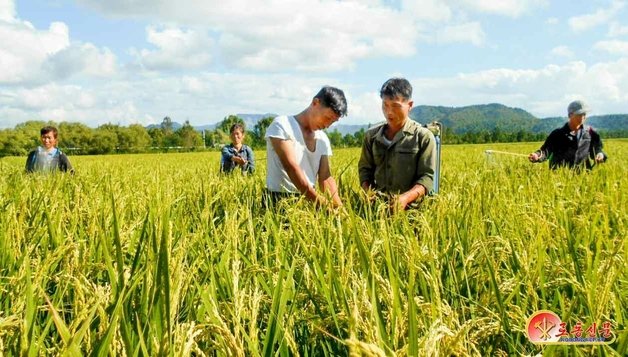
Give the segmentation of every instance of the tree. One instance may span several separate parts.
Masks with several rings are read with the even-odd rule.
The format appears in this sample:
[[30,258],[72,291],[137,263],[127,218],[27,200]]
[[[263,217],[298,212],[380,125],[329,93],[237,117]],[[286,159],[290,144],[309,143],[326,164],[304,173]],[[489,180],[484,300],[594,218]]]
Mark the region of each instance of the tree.
[[361,146],[363,144],[365,136],[365,130],[366,129],[362,128],[360,130],[355,132],[353,135],[355,139],[356,143],[357,146]]
[[[24,135],[27,141],[23,144],[26,145],[22,148],[27,151],[41,144],[40,139],[40,130],[45,126],[52,126],[59,127],[56,123],[52,122],[36,121],[29,121],[16,125],[13,133],[20,133]],[[20,137],[20,135],[17,136]]]
[[215,129],[217,130],[209,131],[206,135],[206,143],[207,147],[217,148],[218,147],[224,143],[229,141],[229,135],[225,133],[221,130],[219,129]]
[[138,124],[133,124],[129,126],[128,130],[134,138],[133,145],[136,149],[133,151],[136,152],[145,151],[151,144],[151,138],[146,129],[142,125]]
[[148,134],[150,138],[150,145],[155,148],[161,148],[163,145],[164,139],[164,135],[163,131],[159,128],[154,128],[148,129]]
[[118,143],[118,147],[119,151],[126,152],[138,152],[145,151],[150,144],[151,138],[144,127],[138,124],[133,124],[128,127],[117,127]]
[[180,136],[175,132],[171,132],[173,133],[168,133],[164,135],[163,142],[163,147],[168,148],[176,147],[181,146]]
[[274,117],[271,116],[260,119],[255,125],[252,134],[251,142],[251,146],[257,147],[261,147],[265,146],[265,137],[266,131],[274,119]]
[[6,130],[0,130],[0,157],[7,156],[23,156],[27,154],[30,149],[37,145],[33,146],[29,137],[23,132],[8,129]]
[[165,135],[168,135],[172,133],[173,131],[173,124],[172,120],[169,116],[165,116],[160,126]]
[[89,154],[107,154],[115,152],[116,148],[118,145],[118,136],[116,130],[112,128],[112,124],[105,124],[95,130],[90,145]]
[[245,124],[242,118],[239,117],[234,115],[230,115],[226,117],[225,117],[222,122],[218,125],[217,129],[218,129],[227,134],[231,133],[230,132],[230,129],[233,124],[239,123],[243,125],[244,126]]
[[202,139],[199,132],[197,132],[190,124],[187,119],[183,126],[176,132],[180,140],[179,139],[180,146],[188,148],[194,148],[198,146],[202,146]]
[[341,133],[336,129],[335,128],[333,132],[327,133],[329,139],[332,147],[342,147],[343,143],[343,137]]
[[70,150],[72,154],[79,153],[84,153],[88,152],[90,143],[92,140],[94,130],[81,123],[68,123],[64,122],[59,124],[59,147],[66,150]]
[[343,146],[348,147],[353,147],[357,146],[356,143],[357,143],[355,137],[351,134],[349,133],[344,135],[342,142],[343,140]]

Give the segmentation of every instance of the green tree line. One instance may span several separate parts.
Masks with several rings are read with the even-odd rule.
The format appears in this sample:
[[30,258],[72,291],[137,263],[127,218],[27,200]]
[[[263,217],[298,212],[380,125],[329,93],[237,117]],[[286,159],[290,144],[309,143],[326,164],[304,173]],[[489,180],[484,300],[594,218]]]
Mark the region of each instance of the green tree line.
[[[187,121],[175,131],[173,122],[170,117],[165,117],[160,125],[148,129],[138,124],[123,126],[115,124],[105,124],[93,129],[81,123],[32,121],[19,124],[14,128],[0,130],[0,156],[23,156],[39,145],[40,128],[51,124],[59,129],[59,147],[70,155],[159,152],[211,150],[218,150],[225,144],[230,143],[229,130],[234,123],[244,123],[242,118],[231,115],[224,118],[214,130],[198,131]],[[498,127],[491,130],[468,131],[460,135],[446,126],[441,136],[443,144],[491,143],[504,142],[520,142],[543,141],[549,133],[535,133],[527,130],[505,131]],[[364,139],[365,129],[363,128],[352,134],[343,134],[336,130],[327,131],[332,146],[337,148],[360,147]],[[246,128],[246,143],[257,150],[265,148],[265,132],[274,117],[267,117],[258,121],[253,128]],[[613,131],[601,131],[602,138],[617,137],[628,137],[628,130],[615,130]]]
[[[70,155],[90,155],[124,153],[166,152],[181,151],[215,150],[230,142],[229,131],[231,125],[237,122],[243,123],[242,119],[236,116],[230,115],[221,122],[215,130],[208,130],[198,131],[187,121],[175,130],[175,124],[170,117],[165,117],[159,126],[147,128],[139,124],[132,124],[128,126],[123,126],[116,124],[105,124],[93,129],[81,123],[69,122],[59,122],[29,121],[19,124],[13,128],[0,130],[0,157],[7,156],[23,156],[40,144],[40,128],[49,125],[54,126],[59,130],[58,147]],[[260,120],[251,130],[247,130],[247,143],[251,146],[258,148],[265,146],[264,137],[266,130],[274,118],[268,117]]]

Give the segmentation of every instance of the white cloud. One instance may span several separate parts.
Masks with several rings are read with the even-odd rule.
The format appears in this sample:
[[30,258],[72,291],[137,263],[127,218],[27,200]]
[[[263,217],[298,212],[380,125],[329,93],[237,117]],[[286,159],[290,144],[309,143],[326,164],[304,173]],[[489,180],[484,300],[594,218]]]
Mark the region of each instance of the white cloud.
[[[355,3],[338,2],[310,3],[291,2],[279,9],[265,9],[259,16],[267,16],[268,20],[263,22],[258,18],[252,20],[255,24],[225,26],[219,42],[228,63],[232,63],[241,68],[268,71],[283,71],[287,69],[301,71],[325,72],[352,69],[356,61],[365,58],[382,56],[393,57],[406,57],[415,54],[415,44],[418,33],[413,19],[406,14],[382,7],[374,8]],[[285,18],[276,19],[283,11],[289,11]],[[299,7],[308,7],[308,12],[299,11]]]
[[452,11],[450,6],[443,1],[437,0],[402,0],[402,8],[404,12],[408,12],[413,18],[430,22],[442,22],[449,21],[452,17]]
[[622,1],[614,0],[609,8],[602,9],[602,8],[597,9],[594,13],[571,17],[568,21],[570,28],[576,33],[585,31],[590,29],[607,23],[616,16],[619,11],[624,7],[625,3]]
[[479,46],[484,44],[486,36],[479,22],[470,22],[457,25],[445,26],[436,34],[436,38],[437,42],[445,43],[456,42],[471,43],[474,45]]
[[[351,73],[327,76],[316,73],[352,70],[360,60],[376,57],[412,57],[420,40],[435,43],[468,43],[479,46],[486,45],[491,23],[475,21],[469,14],[476,12],[516,17],[546,3],[542,1],[503,2],[459,0],[414,2],[402,0],[399,10],[388,6],[392,1],[266,1],[263,6],[252,6],[251,1],[211,2],[155,0],[151,1],[112,0],[108,1],[82,0],[105,13],[144,19],[159,25],[146,27],[146,45],[136,45],[129,68],[143,68],[151,70],[118,72],[117,57],[109,49],[71,40],[69,28],[64,23],[53,23],[48,30],[37,29],[29,23],[16,19],[14,3],[0,8],[0,43],[17,44],[0,48],[0,68],[13,68],[0,74],[0,127],[34,119],[80,121],[92,126],[110,122],[126,125],[138,122],[144,124],[159,122],[166,114],[181,123],[187,119],[194,125],[216,122],[229,114],[246,112],[292,114],[304,109],[321,85],[335,85],[345,90],[349,103],[349,117],[341,119],[344,124],[382,121],[380,99],[374,88],[361,88],[368,79],[337,79],[352,77]],[[530,69],[500,68],[434,78],[413,79],[415,104],[458,105],[498,102],[526,109],[539,116],[563,115],[566,104],[575,97],[585,98],[597,113],[625,112],[628,89],[628,59],[622,58],[614,62],[591,64],[576,62]],[[623,42],[599,41],[594,49],[620,54]],[[404,75],[405,61],[374,72]],[[574,54],[567,46],[557,46],[549,54],[568,58]],[[616,21],[609,26],[609,35],[621,37],[625,26]],[[214,62],[220,62],[223,73],[208,72]],[[185,69],[183,74],[170,69]],[[90,80],[102,77],[109,80]]]
[[[174,76],[144,76],[133,79],[89,82],[89,86],[49,84],[34,88],[0,89],[0,114],[3,126],[13,126],[26,120],[59,120],[78,121],[94,126],[109,122],[125,125],[136,123],[146,124],[159,122],[166,114],[178,122],[189,120],[194,125],[216,122],[231,113],[260,113],[295,114],[306,107],[314,94],[325,84],[336,86],[345,91],[349,105],[349,117],[341,119],[343,124],[373,123],[382,121],[379,96],[371,89],[364,91],[351,84],[328,77],[306,76],[283,74],[241,74],[204,72],[196,75]],[[410,78],[413,85],[415,104],[458,106],[496,102],[525,109],[538,116],[564,115],[565,105],[576,97],[586,99],[596,114],[625,112],[625,104],[628,100],[628,58],[612,62],[589,65],[583,62],[571,62],[562,66],[550,65],[537,69],[495,69],[437,78]]]
[[157,47],[157,50],[151,50],[145,49],[133,52],[142,66],[150,70],[179,69],[197,69],[205,67],[211,63],[212,58],[210,52],[214,41],[202,30],[187,29],[187,30],[172,26],[161,28],[150,26],[146,28],[147,36],[147,41]]
[[628,26],[624,26],[617,22],[612,22],[609,28],[608,36],[613,37],[623,36],[628,35]]
[[612,40],[607,40],[605,41],[599,41],[594,45],[594,49],[616,55],[624,56],[628,56],[628,41]]
[[553,48],[550,52],[551,55],[555,57],[572,58],[575,56],[574,52],[567,46],[562,45],[564,46],[558,46]]
[[349,112],[348,117],[339,121],[339,124],[345,124],[349,125],[354,124],[362,124],[369,123],[373,124],[381,122],[385,120],[381,108],[381,99],[378,92],[366,92],[353,96],[350,92],[347,95],[347,99]]
[[628,59],[624,58],[614,62],[600,63],[588,66],[583,62],[572,62],[563,66],[551,65],[538,69],[517,70],[513,69],[498,69],[462,74],[453,77],[435,78],[420,78],[413,80],[415,105],[423,104],[457,106],[497,102],[510,106],[522,108],[540,117],[564,115],[566,105],[575,98],[584,98],[589,102],[594,112],[600,114],[625,112],[625,104],[628,100]]
[[0,83],[15,83],[40,81],[44,74],[41,70],[41,64],[50,56],[69,46],[69,30],[65,24],[58,22],[52,23],[47,31],[40,31],[34,28],[30,23],[17,21],[10,23],[0,22],[0,43],[9,44],[12,46],[4,46],[0,47],[0,68],[12,69],[0,71]]
[[99,49],[91,43],[82,44],[78,43],[70,46],[60,51],[49,57],[42,67],[48,70],[55,78],[62,79],[78,74],[83,74],[92,77],[107,77],[116,74],[117,70],[117,65],[116,56],[108,49]]
[[[105,2],[94,0],[80,0],[85,4],[99,11],[112,15],[124,17],[143,17],[160,23],[183,24],[189,26],[207,29],[216,34],[217,41],[214,52],[221,55],[221,63],[240,69],[259,71],[280,71],[327,72],[353,70],[359,60],[376,57],[400,58],[415,55],[418,40],[434,43],[465,42],[478,46],[486,43],[486,36],[479,22],[469,20],[465,10],[514,17],[520,16],[547,4],[547,0],[414,0],[401,0],[398,9],[388,1],[369,0],[359,1],[268,0],[257,4],[247,0],[234,0],[226,2],[200,2],[193,0],[164,0],[142,1],[112,0]],[[161,48],[156,51],[143,50],[135,53],[145,66],[159,68],[181,66],[195,62],[172,60],[179,57]],[[198,63],[208,63],[210,58],[208,53]]]
[[84,109],[92,107],[95,103],[95,97],[83,88],[76,85],[67,85],[63,86],[54,84],[49,84],[31,89],[21,89],[17,91],[14,100],[14,106],[23,109],[28,109],[40,111],[45,110],[57,110],[61,107],[72,108],[80,108]]
[[11,22],[15,20],[16,13],[15,8],[15,4],[13,0],[0,0],[0,21]]
[[0,68],[6,69],[0,72],[0,84],[25,85],[38,85],[55,79],[66,78],[75,74],[81,74],[89,76],[99,76],[110,75],[115,72],[116,64],[116,57],[107,49],[100,50],[92,44],[88,43],[71,42],[68,27],[64,22],[52,22],[47,30],[38,30],[29,22],[21,20],[15,17],[15,9],[13,3],[4,1],[0,6],[0,43],[9,45],[0,47]]
[[547,19],[545,23],[549,25],[557,25],[559,23],[559,19],[555,17],[551,17]]
[[3,126],[13,126],[21,122],[28,120],[79,121],[91,125],[99,125],[108,122],[118,123],[125,125],[141,122],[142,117],[132,101],[126,100],[114,92],[109,92],[107,87],[92,89],[76,85],[47,84],[33,88],[21,88],[11,92],[0,93],[0,116],[4,118]]
[[326,84],[337,86],[343,89],[347,87],[330,78],[313,76],[301,77],[281,74],[273,75],[251,75],[220,73],[203,73],[193,76],[142,76],[132,79],[117,78],[111,81],[91,82],[87,85],[72,85],[48,84],[32,88],[0,88],[0,110],[1,126],[13,126],[26,120],[55,120],[78,121],[94,126],[110,122],[125,125],[136,123],[147,124],[156,122],[169,115],[175,120],[182,122],[188,118],[193,125],[205,124],[220,121],[228,114],[273,112],[277,113],[294,114],[305,108],[319,89]]
[[544,0],[460,0],[465,6],[476,11],[507,16],[515,18],[529,12],[535,8],[547,5],[548,1]]
[[165,23],[183,23],[192,26],[205,26],[220,35],[218,43],[224,56],[224,63],[233,65],[239,68],[268,71],[281,71],[287,68],[299,71],[331,71],[352,69],[356,61],[364,58],[384,56],[391,57],[405,57],[414,54],[418,31],[415,18],[404,12],[381,5],[374,1],[362,2],[315,1],[303,0],[287,1],[273,0],[267,1],[261,6],[256,6],[245,0],[234,0],[227,2],[198,2],[193,0],[167,1],[154,1],[149,4],[119,0],[109,1],[105,4],[94,0],[82,1],[101,11],[122,16],[146,16]]

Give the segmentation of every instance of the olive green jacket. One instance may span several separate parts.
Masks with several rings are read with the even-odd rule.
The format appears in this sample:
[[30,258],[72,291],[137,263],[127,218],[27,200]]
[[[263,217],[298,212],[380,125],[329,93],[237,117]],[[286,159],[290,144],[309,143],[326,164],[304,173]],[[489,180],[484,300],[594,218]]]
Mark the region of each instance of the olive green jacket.
[[390,145],[386,145],[384,135],[385,123],[369,129],[365,134],[360,160],[358,164],[360,183],[367,182],[377,190],[388,193],[402,193],[407,191],[415,185],[420,184],[424,186],[427,192],[431,192],[433,188],[433,181],[436,164],[436,143],[433,133],[413,120],[408,119],[403,127],[394,137]]

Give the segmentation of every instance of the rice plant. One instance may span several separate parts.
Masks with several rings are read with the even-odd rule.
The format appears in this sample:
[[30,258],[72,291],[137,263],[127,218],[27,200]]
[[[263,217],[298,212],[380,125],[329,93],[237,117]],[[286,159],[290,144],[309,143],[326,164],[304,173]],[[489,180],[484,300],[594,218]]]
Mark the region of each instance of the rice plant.
[[[539,144],[462,145],[443,147],[441,194],[425,199],[419,208],[391,215],[385,202],[367,203],[360,191],[357,172],[358,149],[336,150],[332,161],[346,209],[340,212],[319,210],[301,199],[286,200],[273,210],[264,210],[260,198],[265,182],[265,162],[258,162],[258,171],[252,176],[218,174],[219,153],[203,153],[72,157],[77,175],[24,175],[22,158],[0,159],[0,336],[0,355],[164,355],[307,356],[366,355],[455,356],[514,355],[624,355],[628,352],[627,197],[628,140],[609,140],[606,144],[610,160],[589,173],[575,174],[568,170],[551,171],[544,165],[528,163],[525,158],[506,156],[487,159],[485,149],[529,153]],[[569,323],[610,321],[617,338],[611,345],[585,346],[537,346],[528,341],[524,330],[528,316],[540,309],[553,310]]]

